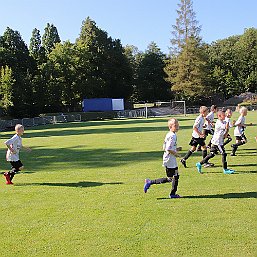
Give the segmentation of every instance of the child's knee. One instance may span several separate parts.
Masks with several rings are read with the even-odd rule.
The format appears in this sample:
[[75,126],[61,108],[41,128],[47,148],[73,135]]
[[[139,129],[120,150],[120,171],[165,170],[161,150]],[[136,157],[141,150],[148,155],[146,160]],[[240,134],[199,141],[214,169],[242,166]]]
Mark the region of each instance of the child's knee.
[[191,149],[192,153],[193,152],[196,150],[196,146],[192,146]]
[[24,166],[22,166],[18,169],[21,170],[25,169],[24,168]]

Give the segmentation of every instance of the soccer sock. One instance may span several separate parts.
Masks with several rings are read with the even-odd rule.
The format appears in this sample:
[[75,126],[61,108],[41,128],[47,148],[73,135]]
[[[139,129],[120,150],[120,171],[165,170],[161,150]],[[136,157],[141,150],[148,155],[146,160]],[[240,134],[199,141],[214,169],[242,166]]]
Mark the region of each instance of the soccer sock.
[[9,172],[10,176],[10,177],[11,182],[17,172],[19,171],[15,169],[13,169]]
[[233,145],[236,146],[237,146],[237,147],[242,145],[246,143],[243,141],[241,141]]
[[186,155],[185,155],[183,159],[186,160],[191,156],[193,152],[190,150],[189,150]]
[[161,178],[153,180],[151,180],[151,184],[160,184],[170,182],[168,178],[167,177],[165,178]]
[[175,176],[174,176],[172,180],[172,187],[170,195],[175,195],[177,190],[179,179],[179,175]]
[[223,145],[227,145],[228,143],[232,141],[232,138],[227,138],[227,139],[224,143]]
[[232,150],[232,154],[235,154],[237,150],[238,146],[234,145],[231,147],[233,147]]
[[222,160],[223,168],[226,169],[227,169],[227,163],[226,158],[227,154],[225,153],[226,154],[222,154]]
[[201,162],[200,160],[200,163],[201,165],[208,162],[209,160],[215,156],[215,154],[211,152],[211,153],[204,158],[203,158]]
[[203,149],[202,154],[203,160],[207,155],[207,150],[204,150]]

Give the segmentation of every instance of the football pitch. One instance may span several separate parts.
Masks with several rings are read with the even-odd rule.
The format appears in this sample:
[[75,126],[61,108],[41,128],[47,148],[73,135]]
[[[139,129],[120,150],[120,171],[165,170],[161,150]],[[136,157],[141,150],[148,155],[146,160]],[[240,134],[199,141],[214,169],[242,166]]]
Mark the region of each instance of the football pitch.
[[[245,133],[248,139],[248,143],[238,148],[236,157],[230,157],[231,145],[226,146],[228,157],[228,167],[236,170],[236,174],[226,175],[222,173],[221,155],[215,156],[211,161],[216,165],[212,168],[203,168],[203,175],[197,172],[195,165],[201,158],[201,153],[196,152],[188,160],[186,169],[179,163],[180,178],[178,192],[184,198],[178,199],[168,199],[171,184],[153,185],[146,194],[143,192],[144,178],[153,179],[166,176],[162,164],[162,144],[167,131],[167,118],[134,119],[79,122],[37,127],[27,129],[23,138],[23,144],[32,148],[32,153],[20,152],[21,159],[26,169],[14,178],[14,185],[6,185],[2,176],[0,187],[1,220],[0,225],[1,236],[0,245],[0,256],[15,256],[19,257],[32,256],[154,256],[256,256],[257,206],[256,152],[257,144],[254,137],[257,136],[257,112],[249,112],[245,122],[256,124],[247,128]],[[181,155],[185,154],[189,148],[193,123],[196,115],[177,116],[180,124],[178,135],[178,145],[182,147]],[[3,142],[12,136],[14,132],[3,132],[1,136],[0,154],[2,173],[10,168],[5,159],[5,147]],[[233,113],[232,120],[237,118],[239,113]],[[233,128],[229,133],[233,136]]]

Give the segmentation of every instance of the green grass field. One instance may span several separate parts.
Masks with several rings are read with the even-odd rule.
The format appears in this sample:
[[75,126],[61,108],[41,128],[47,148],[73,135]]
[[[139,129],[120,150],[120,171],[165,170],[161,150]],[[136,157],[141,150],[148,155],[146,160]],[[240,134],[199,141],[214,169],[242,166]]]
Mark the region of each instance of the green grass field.
[[[0,256],[137,256],[243,256],[257,256],[256,246],[257,216],[256,142],[254,138],[257,134],[256,125],[247,128],[246,133],[249,142],[239,148],[237,157],[228,156],[228,166],[236,170],[236,174],[226,175],[222,174],[221,155],[217,155],[212,161],[216,167],[203,169],[204,174],[199,175],[194,164],[201,159],[201,153],[194,153],[187,163],[189,168],[185,169],[179,164],[180,175],[179,194],[185,197],[178,199],[168,199],[170,184],[153,185],[146,195],[143,191],[144,178],[154,179],[166,175],[162,166],[162,145],[167,129],[167,118],[148,119],[97,121],[54,125],[38,127],[26,130],[23,141],[24,145],[33,147],[31,153],[21,152],[21,158],[26,168],[23,173],[16,175],[14,179],[15,186],[6,185],[3,176],[0,186],[1,219],[0,224],[1,237],[0,246]],[[192,125],[196,116],[178,116],[180,127],[178,134],[179,146],[183,146],[182,155],[189,149],[188,143],[191,137]],[[14,133],[1,133],[1,171],[7,170],[9,166],[5,159],[5,147],[3,142]],[[246,118],[248,122],[256,123],[257,112],[250,112]],[[231,150],[229,145],[225,148],[229,154]],[[238,118],[238,113],[234,113],[233,119]]]

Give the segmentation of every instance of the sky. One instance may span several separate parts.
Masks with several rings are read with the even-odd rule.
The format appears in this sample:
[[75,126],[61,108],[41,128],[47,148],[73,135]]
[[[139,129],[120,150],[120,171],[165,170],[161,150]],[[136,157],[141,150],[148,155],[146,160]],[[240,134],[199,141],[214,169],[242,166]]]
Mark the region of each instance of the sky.
[[[9,0],[0,0],[0,35],[2,35],[7,27],[19,31],[23,39],[29,46],[32,31],[35,27],[40,30],[42,36],[47,23],[53,24],[57,27],[59,35],[62,41],[70,40],[73,43],[79,35],[82,23],[88,16],[96,22],[97,26],[106,31],[108,35],[115,39],[120,39],[123,45],[135,45],[140,51],[145,51],[150,42],[155,41],[164,53],[169,53],[172,25],[176,23],[178,4],[181,0]],[[234,35],[239,35],[244,33],[244,28],[257,27],[257,0],[193,0],[193,8],[196,14],[196,18],[202,27],[201,34],[204,42],[208,43]]]

